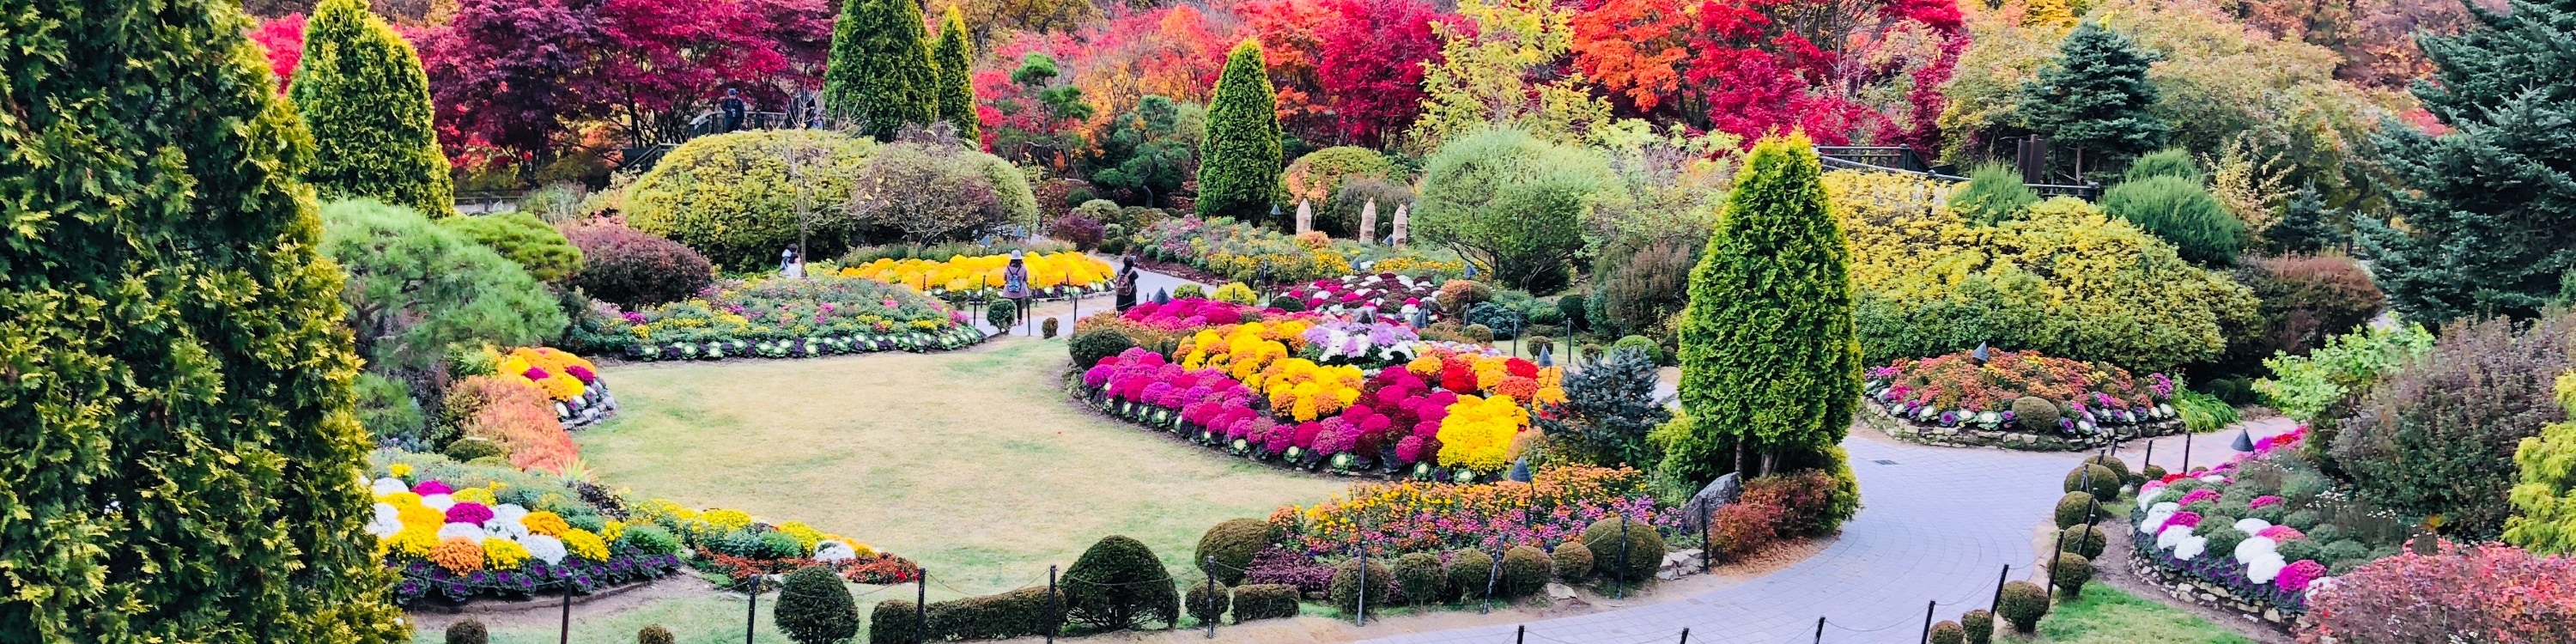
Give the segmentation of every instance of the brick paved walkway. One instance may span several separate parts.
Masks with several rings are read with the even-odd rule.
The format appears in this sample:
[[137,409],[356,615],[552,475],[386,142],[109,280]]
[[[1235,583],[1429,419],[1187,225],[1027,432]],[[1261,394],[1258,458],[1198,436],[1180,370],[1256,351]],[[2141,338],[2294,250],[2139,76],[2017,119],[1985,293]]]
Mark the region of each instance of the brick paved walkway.
[[[1815,641],[1818,616],[1828,619],[1821,641],[1842,644],[1913,644],[1920,637],[1926,601],[1940,601],[1934,619],[1952,619],[1970,609],[1988,607],[2003,565],[2012,565],[2011,579],[2031,578],[2033,528],[2051,514],[2064,475],[2082,455],[1918,446],[1859,432],[1845,442],[1862,485],[1865,507],[1826,551],[1791,567],[1757,579],[1692,596],[1626,609],[1552,619],[1526,624],[1531,644],[1639,644],[1676,641],[1685,627],[1693,644],[1802,644]],[[1513,624],[1397,635],[1369,641],[1390,644],[1511,644],[1516,633]],[[2194,464],[2209,464],[2229,456],[2233,432],[2196,436]],[[2179,465],[2180,438],[2166,438],[2157,446],[2156,461],[2171,467]],[[2285,421],[2253,424],[2256,437],[2290,430]],[[2141,445],[2123,446],[2124,459],[2136,465]]]

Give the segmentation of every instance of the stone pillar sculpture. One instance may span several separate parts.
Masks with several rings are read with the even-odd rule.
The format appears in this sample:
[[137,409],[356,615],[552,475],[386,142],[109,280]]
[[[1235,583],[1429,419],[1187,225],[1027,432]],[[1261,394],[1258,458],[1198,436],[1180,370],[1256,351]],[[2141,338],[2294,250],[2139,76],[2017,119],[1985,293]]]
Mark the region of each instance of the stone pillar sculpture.
[[1389,239],[1392,244],[1400,247],[1406,245],[1409,241],[1409,204],[1400,204],[1395,211],[1393,221],[1393,229]]
[[1312,224],[1313,212],[1310,201],[1301,199],[1295,213],[1295,232],[1302,235],[1313,230]]
[[1377,222],[1377,208],[1373,197],[1365,203],[1361,214],[1358,235],[1358,239],[1363,243],[1373,243],[1375,239],[1375,230]]

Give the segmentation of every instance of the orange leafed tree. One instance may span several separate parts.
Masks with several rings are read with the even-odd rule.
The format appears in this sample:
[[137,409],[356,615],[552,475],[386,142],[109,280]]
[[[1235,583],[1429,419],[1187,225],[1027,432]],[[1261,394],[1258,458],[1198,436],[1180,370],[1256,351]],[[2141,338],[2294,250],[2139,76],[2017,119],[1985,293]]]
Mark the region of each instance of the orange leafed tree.
[[1677,0],[1606,0],[1591,10],[1578,13],[1571,19],[1572,35],[1570,48],[1579,71],[1639,112],[1651,113],[1675,100],[1682,76],[1681,64],[1689,55],[1686,43],[1694,16]]

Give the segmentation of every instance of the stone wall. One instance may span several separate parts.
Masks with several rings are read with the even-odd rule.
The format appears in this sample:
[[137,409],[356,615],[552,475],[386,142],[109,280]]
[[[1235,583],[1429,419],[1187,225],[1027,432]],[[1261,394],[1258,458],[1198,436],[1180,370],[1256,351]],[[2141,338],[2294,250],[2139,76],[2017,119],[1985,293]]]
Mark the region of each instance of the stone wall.
[[2288,629],[2298,620],[2299,614],[2282,610],[2263,599],[2243,597],[2218,584],[2212,583],[2182,572],[2165,568],[2144,557],[2133,556],[2129,558],[2131,568],[2139,579],[2164,590],[2168,594],[2183,601],[2242,614],[2251,619],[2256,619],[2275,628]]
[[2060,435],[1984,429],[1965,425],[1950,427],[1920,424],[1895,418],[1873,405],[1862,404],[1856,414],[1862,422],[1890,436],[1907,442],[1940,446],[1969,447],[1993,447],[2029,451],[2087,451],[2097,449],[2111,442],[2185,433],[2183,423],[2178,419],[2122,426],[2104,426],[2108,433],[2089,437],[2069,437]]

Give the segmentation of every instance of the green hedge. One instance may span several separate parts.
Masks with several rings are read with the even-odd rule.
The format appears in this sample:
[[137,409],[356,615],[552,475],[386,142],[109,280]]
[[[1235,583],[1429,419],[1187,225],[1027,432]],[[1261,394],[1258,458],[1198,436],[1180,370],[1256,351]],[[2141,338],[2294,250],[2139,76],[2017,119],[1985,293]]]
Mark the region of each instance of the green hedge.
[[[1043,635],[1056,624],[1047,588],[1028,587],[994,595],[971,597],[933,603],[925,610],[930,632],[940,639],[981,640]],[[1059,607],[1064,595],[1060,592],[1052,598]]]
[[855,178],[876,147],[870,141],[827,130],[797,129],[740,132],[696,138],[667,153],[658,164],[629,187],[625,213],[630,227],[686,244],[726,269],[742,271],[776,267],[781,250],[795,245],[801,237],[796,205],[799,192],[782,155],[791,148],[820,159],[799,166],[809,207],[803,228],[808,259],[838,256],[849,248],[859,231],[856,219],[835,196],[853,194]]
[[1300,594],[1295,586],[1282,584],[1254,584],[1234,588],[1233,611],[1237,623],[1255,620],[1288,618],[1298,616]]

